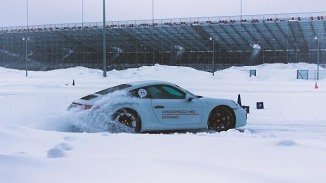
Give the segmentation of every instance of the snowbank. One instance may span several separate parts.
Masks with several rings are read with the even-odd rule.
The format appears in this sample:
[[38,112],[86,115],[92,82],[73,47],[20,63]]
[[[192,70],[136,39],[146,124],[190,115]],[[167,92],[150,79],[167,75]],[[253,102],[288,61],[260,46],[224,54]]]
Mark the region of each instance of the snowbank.
[[[298,64],[268,64],[246,67],[234,67],[216,72],[214,76],[210,73],[195,70],[190,68],[165,66],[158,65],[118,71],[110,71],[107,78],[102,78],[102,71],[80,67],[44,72],[30,72],[27,79],[24,71],[0,68],[0,172],[1,182],[8,183],[63,182],[143,182],[252,182],[294,182],[298,183],[325,182],[324,171],[326,160],[326,119],[324,101],[326,97],[326,80],[318,81],[319,89],[314,89],[315,81],[296,80],[296,69],[316,69],[315,65],[300,63]],[[73,114],[65,110],[73,100],[102,89],[122,83],[148,79],[174,82],[196,94],[210,97],[236,99],[238,94],[241,94],[242,104],[250,106],[250,114],[248,114],[248,125],[241,129],[218,133],[203,132],[199,133],[147,134],[109,133],[106,128],[87,114]],[[265,109],[259,110],[255,108],[257,102],[264,102]],[[250,69],[257,69],[257,76],[249,78]],[[70,127],[74,126],[83,127],[78,133]],[[74,79],[76,86],[72,85]],[[93,132],[87,133],[81,131]]]

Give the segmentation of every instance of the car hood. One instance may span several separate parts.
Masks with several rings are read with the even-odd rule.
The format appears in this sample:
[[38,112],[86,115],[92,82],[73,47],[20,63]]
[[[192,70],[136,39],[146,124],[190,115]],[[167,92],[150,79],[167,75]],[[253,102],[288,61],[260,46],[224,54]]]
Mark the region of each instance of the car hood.
[[206,103],[210,105],[227,105],[233,108],[241,108],[235,101],[228,99],[211,98],[209,98],[211,97],[204,97],[199,99]]

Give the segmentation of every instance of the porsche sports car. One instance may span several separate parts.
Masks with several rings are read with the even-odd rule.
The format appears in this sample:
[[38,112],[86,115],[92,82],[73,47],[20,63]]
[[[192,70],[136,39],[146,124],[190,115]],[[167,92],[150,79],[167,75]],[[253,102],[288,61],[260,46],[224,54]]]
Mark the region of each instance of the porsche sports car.
[[114,111],[109,114],[111,119],[126,126],[136,133],[155,131],[194,130],[208,129],[219,132],[228,130],[228,129],[241,127],[246,125],[247,115],[246,111],[238,104],[232,100],[208,98],[200,96],[197,96],[175,84],[161,81],[141,81],[125,84],[123,84],[102,90],[84,97],[73,102],[68,108],[68,110],[75,109],[94,109],[103,107],[98,102],[106,96],[122,90],[126,93],[125,97],[130,97],[129,102],[119,102],[109,107]]

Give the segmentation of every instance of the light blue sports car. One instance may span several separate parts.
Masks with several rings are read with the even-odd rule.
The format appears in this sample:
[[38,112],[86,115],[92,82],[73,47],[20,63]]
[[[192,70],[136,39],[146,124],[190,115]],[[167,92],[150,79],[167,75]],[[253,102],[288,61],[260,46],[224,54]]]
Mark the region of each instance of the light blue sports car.
[[103,107],[109,107],[102,102],[97,102],[102,99],[117,92],[125,92],[128,99],[109,106],[112,112],[109,118],[126,126],[136,133],[155,131],[199,130],[206,129],[217,131],[225,131],[229,129],[241,127],[246,125],[247,113],[242,107],[232,100],[224,99],[216,99],[197,96],[175,84],[161,81],[141,81],[131,83],[118,85],[89,95],[75,101],[67,109],[79,108],[77,109],[95,109]]

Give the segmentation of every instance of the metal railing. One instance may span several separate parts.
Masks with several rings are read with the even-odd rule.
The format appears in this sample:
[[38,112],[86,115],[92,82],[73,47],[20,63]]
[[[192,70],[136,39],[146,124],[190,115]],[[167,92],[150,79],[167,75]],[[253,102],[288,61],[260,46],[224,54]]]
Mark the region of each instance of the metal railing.
[[[184,18],[158,19],[154,20],[154,23],[152,19],[144,20],[139,20],[117,21],[106,21],[106,28],[115,28],[132,27],[155,26],[163,26],[186,25],[192,25],[215,24],[229,24],[262,23],[266,23],[290,21],[323,21],[326,19],[325,12],[310,12],[308,13],[294,13],[276,14],[254,15],[232,16],[206,17]],[[103,28],[103,22],[89,22],[87,23],[72,23],[56,24],[36,25],[22,26],[0,27],[0,33],[17,32],[51,31],[74,30],[101,29]]]

